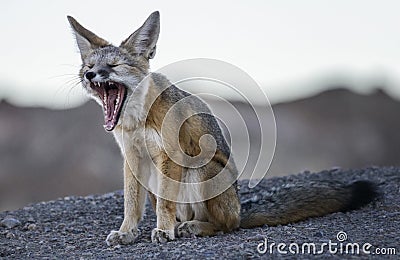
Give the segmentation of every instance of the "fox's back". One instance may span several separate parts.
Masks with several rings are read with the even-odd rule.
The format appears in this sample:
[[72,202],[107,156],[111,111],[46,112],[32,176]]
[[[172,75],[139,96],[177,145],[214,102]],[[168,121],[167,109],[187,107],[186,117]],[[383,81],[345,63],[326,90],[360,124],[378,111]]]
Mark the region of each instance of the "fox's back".
[[[154,110],[154,113],[160,113],[160,110],[165,110],[164,114],[173,113],[174,125],[175,130],[179,130],[179,134],[180,144],[183,149],[187,148],[185,151],[191,156],[196,156],[199,151],[200,153],[199,141],[200,137],[206,135],[211,135],[216,143],[216,150],[221,153],[227,158],[229,158],[231,154],[230,147],[227,142],[220,126],[207,104],[202,99],[179,88],[172,84],[164,75],[153,72],[151,76],[155,84],[154,85],[157,90],[158,96],[156,101],[150,111]],[[170,117],[168,116],[164,118],[167,122]]]

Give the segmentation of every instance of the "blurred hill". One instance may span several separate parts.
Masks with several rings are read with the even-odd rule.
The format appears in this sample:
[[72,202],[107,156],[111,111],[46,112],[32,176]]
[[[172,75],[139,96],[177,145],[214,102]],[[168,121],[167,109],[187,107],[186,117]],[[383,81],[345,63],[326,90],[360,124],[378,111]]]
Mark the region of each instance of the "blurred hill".
[[353,168],[374,165],[400,165],[400,123],[397,119],[400,111],[400,102],[393,99],[380,89],[369,95],[360,95],[345,89],[334,89],[309,98],[287,103],[278,104],[273,107],[277,122],[278,142],[276,153],[276,171],[280,171],[281,167],[290,167],[284,170],[291,172],[303,169],[321,170],[327,167],[336,167]]
[[[67,110],[50,110],[42,108],[18,108],[2,100],[0,108],[0,211],[20,207],[30,202],[48,200],[67,195],[84,195],[111,191],[122,188],[122,158],[112,135],[104,131],[102,127],[103,120],[101,111],[97,104],[89,102],[80,107]],[[393,99],[381,90],[368,95],[360,95],[341,88],[336,88],[311,97],[296,101],[273,105],[277,126],[277,143],[275,156],[267,177],[294,173],[306,170],[317,171],[333,167],[358,168],[373,165],[400,165],[400,123],[397,119],[400,111],[400,102]],[[250,111],[250,107],[244,104],[233,103],[245,116]],[[259,131],[253,127],[249,131]]]
[[3,101],[0,106],[0,209],[11,208],[24,205],[28,202],[50,199],[69,194],[85,194],[117,189],[121,188],[122,178],[121,170],[122,166],[122,161],[119,150],[113,139],[112,135],[107,135],[101,125],[103,120],[101,111],[97,105],[91,102],[77,108],[68,110],[52,110],[41,108],[21,108],[15,107]]

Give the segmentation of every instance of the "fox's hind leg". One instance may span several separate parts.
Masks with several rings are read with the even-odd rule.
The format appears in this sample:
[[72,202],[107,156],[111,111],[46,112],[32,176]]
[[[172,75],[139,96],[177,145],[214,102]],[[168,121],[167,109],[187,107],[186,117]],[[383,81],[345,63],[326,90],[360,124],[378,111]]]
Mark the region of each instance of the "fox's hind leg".
[[182,222],[177,228],[177,235],[181,237],[202,236],[211,236],[216,234],[219,232],[229,232],[239,227],[240,219],[240,203],[234,187],[231,187],[220,195],[204,202],[205,205],[204,210],[208,211],[204,215],[208,218],[205,220],[196,219]]
[[205,202],[209,217],[209,221],[218,227],[218,229],[224,232],[229,232],[233,230],[238,228],[240,224],[240,201],[234,186],[232,186],[229,188],[220,195]]
[[180,224],[177,228],[177,235],[180,237],[202,236],[210,236],[214,235],[219,231],[217,227],[213,224],[209,222],[205,222],[197,220],[192,220],[190,221],[186,221]]

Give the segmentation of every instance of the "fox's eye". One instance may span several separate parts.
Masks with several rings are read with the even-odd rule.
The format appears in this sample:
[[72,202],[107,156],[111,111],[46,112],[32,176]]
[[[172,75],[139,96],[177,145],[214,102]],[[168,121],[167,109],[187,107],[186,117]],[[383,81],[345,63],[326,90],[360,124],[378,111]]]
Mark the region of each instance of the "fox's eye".
[[116,67],[120,65],[121,64],[107,64],[108,66],[114,68],[112,67]]

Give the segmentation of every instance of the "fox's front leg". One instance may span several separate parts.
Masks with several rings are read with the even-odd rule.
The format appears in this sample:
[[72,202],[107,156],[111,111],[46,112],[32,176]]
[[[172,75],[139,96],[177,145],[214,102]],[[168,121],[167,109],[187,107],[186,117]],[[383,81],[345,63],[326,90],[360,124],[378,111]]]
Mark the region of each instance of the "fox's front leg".
[[137,178],[133,173],[138,170],[138,161],[131,158],[129,165],[125,159],[124,166],[124,219],[119,231],[111,231],[106,240],[108,246],[109,245],[128,244],[134,242],[138,235],[138,223],[142,216],[145,203],[145,191],[144,187],[140,184]]
[[181,180],[182,168],[171,160],[166,154],[162,154],[157,161],[157,167],[161,173],[159,177],[157,200],[156,204],[157,226],[152,232],[151,239],[152,237],[152,242],[167,242],[175,239],[174,229],[176,224],[176,199],[179,192],[179,181]]

